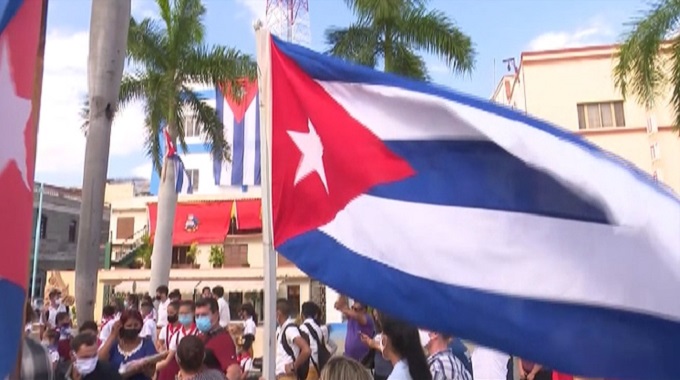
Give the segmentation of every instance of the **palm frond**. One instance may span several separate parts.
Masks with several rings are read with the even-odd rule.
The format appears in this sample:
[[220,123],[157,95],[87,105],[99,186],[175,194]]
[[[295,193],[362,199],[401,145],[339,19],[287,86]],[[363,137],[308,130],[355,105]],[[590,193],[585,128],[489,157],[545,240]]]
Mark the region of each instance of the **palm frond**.
[[81,118],[81,122],[80,128],[84,135],[87,136],[89,128],[90,122],[90,109],[89,98],[85,97],[82,102],[80,111],[79,112],[79,117]]
[[625,39],[618,52],[618,61],[614,69],[615,84],[625,98],[629,95],[635,96],[638,102],[649,109],[653,108],[666,82],[666,62],[663,58],[661,49],[667,35],[676,29],[680,15],[680,0],[665,0],[655,4],[650,11],[632,22],[630,31],[625,35]]
[[243,79],[254,80],[257,78],[257,65],[251,57],[242,53],[236,49],[232,49],[221,46],[200,46],[189,53],[182,64],[181,70],[184,75],[184,80],[187,82],[211,86],[217,84],[230,84],[230,88],[237,90],[240,86],[239,84]]
[[370,26],[364,26],[355,23],[346,28],[338,28],[332,27],[326,30],[325,34],[327,44],[332,47],[325,53],[349,60],[368,67],[375,68],[379,55],[377,46],[380,44],[380,36],[379,32]]
[[676,38],[673,42],[672,47],[670,52],[671,56],[671,70],[670,68],[671,75],[669,84],[671,88],[671,100],[670,102],[675,114],[674,130],[680,134],[680,38]]
[[403,13],[395,30],[399,40],[415,48],[440,57],[453,71],[461,73],[470,73],[474,66],[475,51],[470,37],[457,28],[451,19],[442,12],[435,10],[429,11],[422,7],[410,9]]
[[145,143],[145,149],[148,157],[150,157],[155,171],[160,176],[162,168],[163,156],[162,158],[163,147],[161,143],[161,129],[164,122],[164,115],[162,106],[158,98],[147,99],[145,106],[145,124],[147,128],[147,131]]
[[410,50],[406,44],[399,43],[394,46],[392,54],[393,60],[391,67],[391,72],[418,80],[425,81],[429,81],[430,79],[427,68],[427,65],[423,58]]
[[191,89],[184,87],[183,90],[183,104],[192,114],[196,116],[196,120],[200,127],[206,144],[209,147],[213,157],[218,157],[225,160],[230,161],[230,148],[224,136],[224,126],[217,114],[216,110],[201,100]]
[[172,23],[168,25],[169,45],[169,53],[182,56],[196,46],[203,44],[205,33],[205,27],[202,20],[206,10],[201,1],[202,0],[174,0],[174,6],[172,10]]
[[168,67],[168,63],[166,55],[165,48],[168,44],[167,35],[162,27],[157,21],[150,19],[144,19],[139,23],[131,17],[128,35],[127,50],[127,57],[129,62],[135,64],[140,64],[158,71],[162,71]]

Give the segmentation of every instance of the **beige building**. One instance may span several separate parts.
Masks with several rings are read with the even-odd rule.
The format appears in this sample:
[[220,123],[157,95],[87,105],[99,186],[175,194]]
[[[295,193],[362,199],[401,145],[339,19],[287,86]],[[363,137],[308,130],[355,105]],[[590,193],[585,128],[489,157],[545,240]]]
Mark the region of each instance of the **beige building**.
[[677,132],[673,132],[673,110],[668,106],[671,94],[670,89],[653,110],[646,110],[632,99],[624,100],[621,94],[615,87],[612,71],[616,63],[615,55],[617,46],[609,45],[522,53],[518,67],[509,66],[512,73],[501,78],[491,98],[495,102],[523,111],[580,135],[597,145],[629,161],[669,186],[680,195],[680,140]]
[[[264,286],[263,275],[263,250],[261,230],[261,213],[260,190],[256,188],[243,192],[239,189],[225,191],[218,194],[205,194],[179,195],[173,237],[172,265],[169,284],[170,290],[179,289],[185,299],[199,295],[204,287],[223,286],[232,311],[232,319],[237,320],[237,309],[244,301],[253,303],[259,315],[263,315]],[[155,295],[155,289],[149,289],[150,270],[144,266],[144,240],[148,241],[154,230],[157,201],[156,196],[135,196],[134,186],[117,182],[108,185],[107,197],[111,210],[110,223],[111,269],[98,272],[98,286],[94,317],[98,318],[105,301],[111,294],[131,293]],[[311,300],[324,305],[325,291],[323,286],[310,278],[279,254],[277,268],[278,298],[288,298],[298,311],[302,303]],[[72,294],[75,285],[74,272],[51,273],[54,284]],[[257,355],[261,355],[261,338],[254,347]]]

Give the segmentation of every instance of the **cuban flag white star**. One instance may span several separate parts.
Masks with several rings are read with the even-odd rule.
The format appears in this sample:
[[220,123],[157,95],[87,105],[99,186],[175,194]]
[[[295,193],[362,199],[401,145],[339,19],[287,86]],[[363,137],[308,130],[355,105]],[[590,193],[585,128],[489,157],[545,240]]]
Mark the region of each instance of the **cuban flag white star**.
[[295,186],[303,179],[313,173],[317,173],[327,193],[329,192],[325,170],[323,160],[323,154],[324,148],[322,142],[310,120],[308,122],[309,132],[304,133],[293,131],[287,131],[290,137],[298,148],[302,155],[300,162],[297,169],[294,181]]
[[20,172],[24,183],[27,189],[30,190],[30,182],[28,176],[28,170],[26,160],[27,157],[24,134],[26,126],[32,110],[32,103],[30,99],[26,99],[21,97],[16,94],[16,86],[12,77],[11,62],[9,58],[10,53],[8,43],[4,41],[0,40],[0,116],[0,160],[0,173],[3,173],[13,162]]

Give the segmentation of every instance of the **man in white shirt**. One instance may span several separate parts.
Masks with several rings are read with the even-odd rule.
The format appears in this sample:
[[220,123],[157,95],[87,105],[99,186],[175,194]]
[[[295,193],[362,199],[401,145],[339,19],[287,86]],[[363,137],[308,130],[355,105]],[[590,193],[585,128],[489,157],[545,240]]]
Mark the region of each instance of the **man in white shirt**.
[[507,354],[497,351],[493,349],[480,346],[477,346],[472,353],[472,360],[473,374],[475,379],[502,380],[506,380],[508,376],[508,362],[511,357]]
[[170,302],[168,295],[169,291],[168,286],[162,285],[156,289],[156,300],[158,301],[157,320],[157,328],[161,328],[167,325],[167,307]]
[[217,286],[212,289],[213,296],[217,301],[219,309],[219,322],[220,326],[226,328],[229,324],[231,319],[230,316],[230,311],[228,302],[224,298],[225,292],[223,286]]
[[156,323],[153,318],[153,304],[147,302],[143,302],[140,308],[143,319],[144,317],[144,322],[141,330],[139,336],[143,338],[150,337],[154,343],[157,338]]
[[311,357],[311,349],[300,333],[299,329],[291,317],[292,313],[292,307],[287,299],[277,299],[276,314],[277,322],[278,326],[276,331],[277,345],[275,373],[277,380],[297,380],[296,371]]
[[299,329],[303,332],[306,333],[309,338],[309,344],[311,353],[310,358],[311,363],[310,364],[307,380],[314,380],[318,379],[321,371],[319,360],[319,346],[325,344],[322,331],[315,319],[321,309],[313,302],[309,301],[302,304],[301,309],[301,313],[303,318],[303,322]]

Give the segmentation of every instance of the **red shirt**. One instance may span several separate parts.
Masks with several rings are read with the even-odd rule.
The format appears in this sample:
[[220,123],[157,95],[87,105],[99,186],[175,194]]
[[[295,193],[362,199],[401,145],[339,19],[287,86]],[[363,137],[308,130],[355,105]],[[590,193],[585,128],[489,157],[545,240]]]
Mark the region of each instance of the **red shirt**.
[[230,366],[234,364],[239,364],[237,359],[236,346],[230,334],[226,330],[222,329],[222,332],[216,333],[208,339],[206,335],[200,335],[204,342],[207,340],[206,349],[210,349],[219,363],[221,371],[225,373]]

